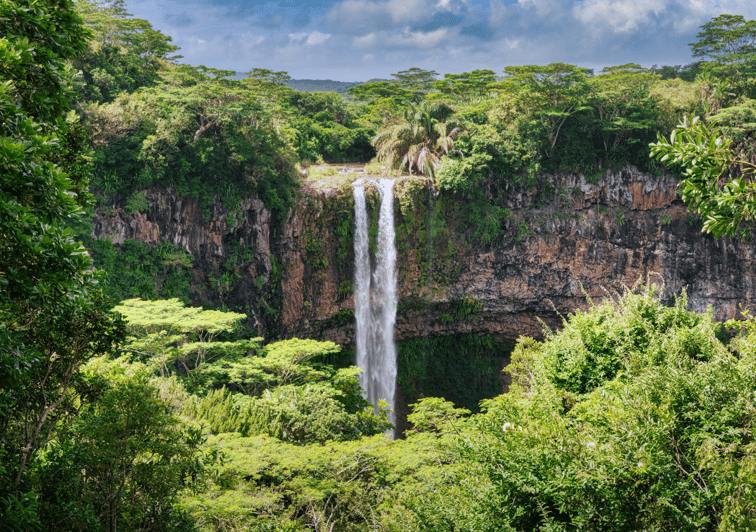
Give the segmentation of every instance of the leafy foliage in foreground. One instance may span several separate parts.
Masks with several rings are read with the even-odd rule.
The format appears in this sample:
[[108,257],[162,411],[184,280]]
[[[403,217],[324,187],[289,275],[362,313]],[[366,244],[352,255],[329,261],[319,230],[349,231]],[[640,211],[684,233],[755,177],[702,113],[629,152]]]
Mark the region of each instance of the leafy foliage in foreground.
[[[652,288],[628,293],[565,320],[564,331],[539,342],[523,338],[514,356],[512,392],[484,403],[484,412],[473,416],[438,397],[420,400],[409,418],[415,427],[406,440],[393,442],[380,435],[359,438],[386,429],[385,417],[362,400],[355,369],[336,371],[323,362],[338,349],[332,344],[294,340],[261,348],[255,338],[216,343],[200,337],[213,330],[212,323],[173,332],[168,321],[154,331],[135,331],[148,364],[92,357],[110,351],[123,337],[123,324],[109,312],[82,249],[62,226],[88,203],[80,132],[67,108],[68,93],[61,59],[81,48],[83,35],[67,1],[43,2],[1,2],[3,70],[11,80],[0,93],[3,116],[0,161],[3,167],[2,228],[10,242],[1,248],[0,325],[0,524],[7,530],[244,530],[254,529],[315,530],[744,530],[756,528],[756,402],[756,326],[751,318],[726,324],[741,334],[728,345],[710,315],[688,313],[683,298],[671,306],[660,303]],[[485,190],[487,202],[505,181],[473,168],[516,163],[518,154],[546,153],[563,165],[570,147],[590,147],[579,135],[590,130],[590,118],[576,107],[550,108],[508,122],[508,112],[535,100],[537,95],[506,91],[505,106],[484,102],[463,111],[470,122],[496,133],[464,170],[474,176],[475,187],[451,174],[447,183],[452,190]],[[195,369],[159,363],[161,350],[186,346],[191,338],[218,358],[211,365],[200,355]],[[632,130],[647,130],[645,118],[632,115],[638,101],[624,102],[631,114],[618,114],[597,137],[605,147]],[[232,123],[234,105],[220,111],[217,107],[196,111],[193,140],[207,140],[207,132]],[[403,94],[417,102],[425,96],[435,74],[411,69],[397,76],[407,84]],[[512,132],[531,131],[540,144],[508,144],[500,160],[489,146],[516,137]],[[728,113],[729,127],[750,130],[746,106]],[[207,88],[185,83],[172,96],[187,102]],[[203,454],[203,421],[216,432]],[[195,375],[213,379],[211,391]],[[703,95],[720,105],[714,90]],[[604,85],[610,102],[617,91]],[[152,344],[149,333],[166,337]],[[171,377],[154,377],[160,368]],[[193,397],[181,383],[192,384]]]
[[584,529],[597,530],[743,530],[754,526],[756,499],[748,487],[756,480],[754,432],[756,421],[754,397],[756,353],[740,341],[733,353],[717,337],[717,327],[708,315],[696,315],[685,310],[683,298],[670,308],[660,304],[651,288],[637,293],[627,293],[610,302],[567,318],[564,331],[541,342],[523,339],[515,352],[514,381],[510,393],[485,403],[486,413],[475,419],[475,430],[461,440],[460,453],[491,482],[485,499],[478,501],[489,525],[482,530]]
[[408,419],[415,425],[405,440],[389,441],[379,436],[358,441],[296,447],[263,436],[247,437],[226,433],[210,439],[214,447],[225,452],[226,462],[210,480],[210,491],[184,499],[182,505],[205,530],[284,529],[448,531],[549,530],[711,530],[728,531],[752,529],[756,523],[756,447],[753,436],[756,420],[756,361],[754,320],[728,322],[728,329],[742,331],[733,341],[711,315],[688,312],[684,296],[667,305],[661,303],[655,287],[648,287],[612,296],[605,302],[566,318],[562,332],[551,334],[542,342],[521,338],[510,366],[513,382],[510,393],[483,402],[483,413],[474,415],[438,398],[421,399]]
[[427,530],[428,525],[443,525],[449,512],[439,505],[443,500],[438,491],[443,485],[455,492],[454,482],[459,472],[450,455],[437,446],[447,437],[424,431],[405,440],[391,441],[384,434],[347,442],[331,442],[303,447],[295,446],[267,437],[242,437],[232,434],[223,434],[210,438],[208,443],[225,454],[225,463],[211,480],[211,490],[182,500],[181,507],[193,515],[203,530],[368,530],[378,528],[389,530]]
[[[192,378],[175,366],[170,377],[153,377],[160,365],[100,360],[89,365],[83,374],[102,399],[92,405],[35,461],[32,478],[36,480],[42,518],[54,528],[84,522],[91,530],[109,529],[110,514],[122,529],[148,530],[146,523],[161,523],[165,530],[308,530],[492,531],[499,530],[745,530],[756,526],[756,445],[753,436],[756,425],[756,319],[727,322],[727,330],[740,332],[734,339],[710,315],[687,311],[685,296],[663,305],[655,286],[619,294],[566,318],[561,332],[548,334],[544,341],[521,338],[512,357],[510,393],[482,402],[482,413],[474,414],[440,398],[423,398],[413,405],[406,439],[393,441],[379,433],[387,428],[385,413],[375,413],[362,397],[355,368],[335,370],[325,362],[339,346],[310,340],[289,340],[264,346],[216,341],[217,359],[200,364]],[[116,484],[101,492],[82,471],[97,471],[96,480],[125,479],[111,509],[103,505]],[[169,347],[178,347],[187,340],[179,335]],[[213,434],[203,444],[202,425]],[[196,395],[187,392],[179,382],[189,382]]]
[[150,368],[140,363],[131,363],[123,358],[113,361],[102,358],[91,361],[84,369],[84,376],[104,389],[99,400],[82,411],[78,419],[64,431],[55,443],[47,448],[38,465],[39,478],[56,478],[57,482],[40,484],[42,515],[48,530],[104,530],[110,532],[121,530],[191,530],[194,524],[174,507],[175,496],[197,480],[213,459],[202,452],[200,447],[204,440],[200,430],[180,425],[172,407],[162,396],[161,389],[166,383],[166,379],[154,378]]
[[1,0],[0,9],[0,197],[0,528],[8,530],[42,530],[37,513],[37,498],[28,470],[43,447],[54,438],[61,427],[73,421],[82,407],[97,398],[80,377],[79,368],[92,357],[111,351],[124,336],[123,323],[111,313],[98,285],[99,275],[92,271],[92,262],[81,244],[74,241],[68,223],[80,218],[92,199],[88,192],[85,133],[71,107],[71,76],[64,62],[84,49],[88,35],[68,1]]
[[658,141],[651,145],[652,154],[666,164],[683,168],[684,179],[681,183],[683,199],[689,202],[689,209],[703,216],[703,231],[719,236],[723,234],[734,237],[744,222],[753,222],[756,218],[756,204],[753,200],[754,188],[752,177],[756,167],[749,156],[735,153],[732,149],[733,141],[723,136],[716,122],[706,123],[696,116],[682,121],[671,134],[669,140],[659,136]]

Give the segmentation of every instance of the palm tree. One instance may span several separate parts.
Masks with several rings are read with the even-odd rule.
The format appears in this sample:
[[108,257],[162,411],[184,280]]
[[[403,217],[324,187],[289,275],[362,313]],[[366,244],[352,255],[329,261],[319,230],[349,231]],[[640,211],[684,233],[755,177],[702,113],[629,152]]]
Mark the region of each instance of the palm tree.
[[401,123],[384,128],[373,138],[373,143],[376,148],[378,161],[386,161],[391,168],[403,169],[406,165],[410,174],[415,173],[433,177],[442,156],[454,151],[454,139],[461,129],[455,121],[448,119],[456,112],[453,108],[443,103],[423,102],[417,107],[410,107],[404,111],[404,119]]

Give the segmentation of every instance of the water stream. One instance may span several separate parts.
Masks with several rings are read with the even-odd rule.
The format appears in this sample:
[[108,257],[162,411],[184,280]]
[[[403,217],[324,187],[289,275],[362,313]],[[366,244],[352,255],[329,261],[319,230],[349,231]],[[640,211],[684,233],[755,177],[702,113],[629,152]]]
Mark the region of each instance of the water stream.
[[[393,179],[376,179],[381,197],[381,204],[378,223],[377,249],[374,264],[372,268],[369,246],[369,228],[365,196],[365,186],[369,180],[363,178],[354,182],[355,214],[355,235],[354,240],[355,262],[355,279],[354,294],[355,300],[357,364],[363,371],[361,382],[370,403],[377,406],[379,399],[385,399],[392,410],[394,406],[396,382],[396,350],[393,337],[397,303],[397,284],[395,234],[393,211]],[[395,424],[395,415],[391,413],[388,420]]]

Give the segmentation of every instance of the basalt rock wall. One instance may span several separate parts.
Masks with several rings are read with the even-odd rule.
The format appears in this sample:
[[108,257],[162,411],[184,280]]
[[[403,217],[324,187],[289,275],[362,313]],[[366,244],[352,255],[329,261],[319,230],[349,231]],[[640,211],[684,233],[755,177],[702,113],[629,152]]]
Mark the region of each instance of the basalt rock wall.
[[[543,325],[558,326],[562,315],[587,306],[586,295],[597,301],[642,281],[663,284],[664,299],[687,290],[690,309],[703,312],[711,305],[718,320],[737,316],[740,305],[752,309],[756,296],[755,246],[747,240],[717,239],[700,234],[700,220],[688,213],[676,193],[677,182],[673,177],[649,175],[630,167],[607,174],[590,184],[582,174],[545,175],[540,186],[529,189],[511,186],[503,192],[509,212],[503,233],[487,247],[474,243],[469,225],[464,223],[464,198],[438,197],[422,178],[399,178],[395,187],[400,300],[396,329],[396,339],[464,333],[490,334],[510,341],[522,335],[541,336]],[[146,190],[150,206],[146,212],[127,215],[121,202],[96,212],[93,235],[119,244],[130,238],[156,244],[166,240],[185,247],[194,257],[194,299],[247,311],[251,324],[267,337],[314,337],[351,345],[353,336],[352,262],[353,210],[351,186],[343,179],[334,184],[306,182],[292,210],[278,223],[259,199],[249,198],[230,210],[219,203],[208,213],[197,200],[181,198],[169,189]],[[239,245],[253,250],[247,261],[231,269],[224,266]],[[233,280],[222,286],[214,286],[223,271],[233,271]],[[367,195],[370,209],[376,211],[379,200],[376,190]]]

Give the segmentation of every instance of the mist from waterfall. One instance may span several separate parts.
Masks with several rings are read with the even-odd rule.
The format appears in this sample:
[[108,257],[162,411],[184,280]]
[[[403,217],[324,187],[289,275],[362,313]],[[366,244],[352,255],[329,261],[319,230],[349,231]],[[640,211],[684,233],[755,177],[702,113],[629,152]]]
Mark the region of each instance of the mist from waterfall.
[[[397,292],[396,252],[393,207],[393,179],[378,179],[377,183],[381,197],[381,204],[378,223],[377,251],[372,276],[369,243],[369,233],[365,194],[366,178],[354,182],[355,214],[355,235],[354,240],[355,262],[355,279],[354,294],[355,300],[357,364],[363,371],[361,382],[370,403],[377,406],[379,399],[384,399],[394,408],[396,382],[396,350],[393,338],[397,304]],[[396,423],[393,411],[389,416],[389,422]]]

